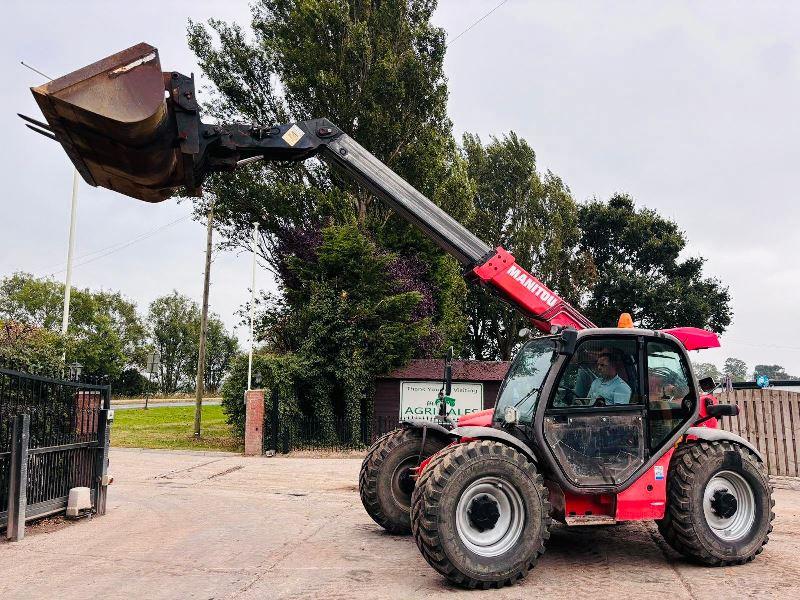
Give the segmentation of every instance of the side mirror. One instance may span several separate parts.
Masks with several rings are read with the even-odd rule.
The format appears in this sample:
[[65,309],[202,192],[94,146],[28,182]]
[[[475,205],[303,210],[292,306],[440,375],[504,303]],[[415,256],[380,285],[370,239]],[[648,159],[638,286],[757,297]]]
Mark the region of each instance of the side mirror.
[[713,391],[717,386],[716,382],[710,377],[706,377],[699,380],[699,385],[702,391],[709,393]]
[[739,414],[739,407],[731,404],[714,404],[706,407],[707,415],[714,418],[718,418],[724,416],[735,416]]
[[559,354],[564,355],[570,355],[574,354],[576,346],[578,334],[577,330],[567,327],[561,331],[559,350]]

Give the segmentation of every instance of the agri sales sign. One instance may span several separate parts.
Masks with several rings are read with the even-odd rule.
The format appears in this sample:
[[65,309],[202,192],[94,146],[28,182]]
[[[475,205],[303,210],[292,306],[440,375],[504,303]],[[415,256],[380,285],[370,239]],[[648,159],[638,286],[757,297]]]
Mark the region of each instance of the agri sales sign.
[[[439,408],[438,393],[442,386],[441,382],[431,381],[400,381],[400,420],[433,420],[438,416]],[[455,399],[455,406],[448,405],[448,416],[454,418],[483,410],[483,383],[463,383],[453,382],[450,396]]]

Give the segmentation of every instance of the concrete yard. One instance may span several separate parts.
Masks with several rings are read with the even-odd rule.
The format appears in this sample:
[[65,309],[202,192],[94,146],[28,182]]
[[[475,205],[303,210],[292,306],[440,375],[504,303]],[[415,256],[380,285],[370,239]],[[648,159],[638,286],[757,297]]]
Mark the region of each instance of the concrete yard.
[[451,586],[425,563],[411,538],[387,535],[367,517],[356,492],[359,459],[249,458],[229,454],[112,449],[110,470],[115,480],[109,491],[108,515],[62,527],[33,527],[21,543],[0,542],[0,599],[63,598],[239,598],[262,599],[295,598],[419,598],[423,597],[560,598],[707,598],[715,600],[735,597],[800,598],[800,483],[788,479],[778,483],[775,529],[765,550],[754,562],[738,568],[712,569],[690,565],[665,547],[652,524],[631,523],[609,528],[573,529],[555,525],[545,557],[521,584],[498,591],[468,592]]

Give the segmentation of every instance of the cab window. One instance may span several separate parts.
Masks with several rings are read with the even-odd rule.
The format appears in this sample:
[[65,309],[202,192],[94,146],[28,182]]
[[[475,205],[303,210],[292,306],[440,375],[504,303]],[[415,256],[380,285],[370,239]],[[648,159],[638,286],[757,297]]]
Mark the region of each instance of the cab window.
[[660,342],[648,341],[647,346],[647,372],[648,414],[651,448],[656,449],[678,429],[693,413],[696,399],[688,366],[682,353],[670,342]]
[[581,344],[571,359],[563,374],[551,404],[552,408],[579,407],[603,407],[637,405],[642,404],[638,381],[637,343],[635,339],[607,338],[587,341]]

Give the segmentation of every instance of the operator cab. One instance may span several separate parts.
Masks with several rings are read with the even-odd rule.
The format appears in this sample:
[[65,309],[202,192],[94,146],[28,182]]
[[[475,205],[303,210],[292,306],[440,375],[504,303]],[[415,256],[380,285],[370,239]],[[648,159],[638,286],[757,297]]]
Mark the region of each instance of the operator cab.
[[495,426],[506,429],[518,428],[516,432],[540,449],[540,454],[558,480],[573,490],[620,490],[651,464],[683,426],[692,421],[696,413],[698,395],[685,350],[676,338],[656,331],[627,328],[582,330],[566,345],[561,335],[532,339],[524,345],[513,362],[501,388],[493,419]]

